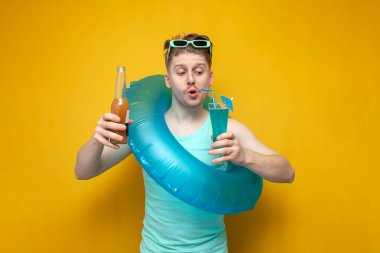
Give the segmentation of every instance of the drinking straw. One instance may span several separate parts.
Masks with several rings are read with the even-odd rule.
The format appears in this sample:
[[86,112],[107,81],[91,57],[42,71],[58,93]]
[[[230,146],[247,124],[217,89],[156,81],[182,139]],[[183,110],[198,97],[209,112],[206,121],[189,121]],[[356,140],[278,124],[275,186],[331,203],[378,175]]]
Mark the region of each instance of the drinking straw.
[[212,89],[200,89],[201,91],[206,92],[211,92],[212,98],[213,103],[215,104],[214,94]]

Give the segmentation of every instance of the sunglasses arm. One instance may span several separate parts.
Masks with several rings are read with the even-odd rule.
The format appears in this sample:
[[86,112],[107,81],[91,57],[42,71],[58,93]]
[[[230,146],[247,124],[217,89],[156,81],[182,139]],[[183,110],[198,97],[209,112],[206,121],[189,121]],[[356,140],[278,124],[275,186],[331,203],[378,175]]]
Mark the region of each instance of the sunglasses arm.
[[166,62],[167,62],[169,57],[171,46],[169,45],[167,54],[166,58]]

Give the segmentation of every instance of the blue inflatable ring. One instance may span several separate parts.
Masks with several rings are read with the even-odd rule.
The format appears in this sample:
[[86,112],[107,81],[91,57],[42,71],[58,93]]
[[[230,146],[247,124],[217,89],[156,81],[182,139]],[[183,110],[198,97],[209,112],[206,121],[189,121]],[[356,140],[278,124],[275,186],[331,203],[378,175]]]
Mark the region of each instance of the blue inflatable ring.
[[[239,213],[253,209],[261,194],[263,182],[261,177],[247,169],[230,163],[227,171],[221,171],[205,164],[190,154],[174,137],[167,126],[164,116],[171,104],[171,90],[166,87],[163,75],[153,75],[132,83],[126,93],[130,106],[130,116],[134,122],[129,129],[129,145],[136,158],[148,174],[161,186],[174,196],[191,205],[206,211],[221,214],[228,214]],[[204,106],[209,102],[205,100]]]

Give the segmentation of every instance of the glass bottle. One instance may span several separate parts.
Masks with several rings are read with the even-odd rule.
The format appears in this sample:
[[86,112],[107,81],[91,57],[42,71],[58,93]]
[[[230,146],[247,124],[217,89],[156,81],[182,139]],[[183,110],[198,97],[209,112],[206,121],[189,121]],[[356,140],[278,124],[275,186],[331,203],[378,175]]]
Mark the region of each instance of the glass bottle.
[[129,115],[129,105],[128,100],[124,97],[123,96],[123,91],[126,87],[126,71],[124,66],[118,66],[117,68],[117,72],[115,90],[115,96],[111,106],[111,113],[117,115],[120,119],[121,120],[117,123],[125,124],[126,128],[126,130],[122,130],[112,131],[122,136],[123,138],[121,141],[111,140],[111,143],[116,144],[126,144],[127,142],[128,131]]

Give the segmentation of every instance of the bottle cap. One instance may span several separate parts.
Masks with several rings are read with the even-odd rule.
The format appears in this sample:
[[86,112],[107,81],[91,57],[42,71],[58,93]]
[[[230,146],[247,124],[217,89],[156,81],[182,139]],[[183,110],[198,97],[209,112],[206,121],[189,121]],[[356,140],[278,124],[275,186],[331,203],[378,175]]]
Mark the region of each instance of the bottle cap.
[[125,72],[125,66],[118,66],[117,68],[117,72]]

